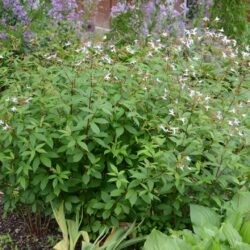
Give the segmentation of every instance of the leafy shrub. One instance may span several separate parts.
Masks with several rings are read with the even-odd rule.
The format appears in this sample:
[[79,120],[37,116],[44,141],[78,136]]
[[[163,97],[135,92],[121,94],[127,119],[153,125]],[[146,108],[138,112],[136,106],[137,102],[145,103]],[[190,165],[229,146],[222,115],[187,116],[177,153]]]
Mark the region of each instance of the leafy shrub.
[[249,239],[250,237],[250,211],[249,207],[250,197],[250,192],[241,192],[235,196],[233,200],[227,204],[227,215],[223,223],[221,223],[220,217],[213,209],[197,205],[190,205],[190,215],[193,226],[194,233],[188,230],[173,232],[171,236],[168,236],[154,229],[147,239],[144,246],[144,250],[180,249],[194,249],[198,250],[219,249],[231,249],[246,250],[250,249]]
[[[114,46],[87,43],[83,45],[58,43],[52,43],[46,52],[44,47],[35,53],[19,57],[5,52],[1,55],[0,66],[6,88],[1,92],[0,107],[0,189],[5,193],[4,198],[5,209],[13,209],[18,204],[28,204],[34,211],[39,210],[49,211],[49,203],[59,204],[64,202],[67,213],[73,213],[78,208],[83,206],[85,231],[98,232],[105,224],[119,226],[119,222],[145,219],[143,231],[156,226],[163,228],[169,225],[181,228],[189,224],[188,214],[190,202],[208,206],[221,206],[222,202],[229,199],[240,187],[249,187],[249,120],[247,106],[249,102],[248,70],[249,49],[241,51],[234,47],[234,43],[222,34],[206,30],[205,34],[196,34],[197,30],[190,30],[186,38],[172,40],[163,36],[158,41],[150,40],[147,46],[139,44],[118,49]],[[8,69],[9,62],[12,68]]]

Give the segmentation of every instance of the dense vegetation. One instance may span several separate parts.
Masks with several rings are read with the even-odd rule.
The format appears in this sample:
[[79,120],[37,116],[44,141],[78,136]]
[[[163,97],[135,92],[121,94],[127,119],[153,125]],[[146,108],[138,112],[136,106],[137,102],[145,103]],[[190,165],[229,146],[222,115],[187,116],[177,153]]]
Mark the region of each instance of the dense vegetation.
[[[4,205],[7,212],[22,206],[36,213],[42,212],[52,216],[52,205],[55,217],[58,212],[72,219],[58,224],[64,232],[66,226],[79,230],[86,242],[89,236],[94,238],[106,228],[119,227],[126,223],[131,226],[126,235],[135,229],[134,236],[147,235],[154,227],[166,234],[171,227],[175,230],[191,229],[194,220],[192,214],[195,208],[201,211],[215,211],[223,217],[225,204],[237,194],[249,190],[250,121],[249,117],[250,47],[246,44],[238,45],[237,41],[226,36],[223,29],[217,30],[207,28],[221,21],[210,22],[205,18],[201,19],[199,28],[165,31],[148,23],[152,30],[144,36],[137,36],[140,29],[132,31],[127,41],[121,39],[119,24],[124,18],[124,13],[113,22],[118,24],[106,37],[94,40],[95,35],[79,36],[79,23],[75,26],[60,19],[55,27],[46,23],[47,29],[38,34],[34,33],[24,34],[32,22],[25,13],[21,19],[16,15],[18,26],[9,23],[6,27],[14,29],[0,40],[0,188],[4,193]],[[197,236],[184,230],[180,237],[189,238],[186,244],[191,245],[190,239],[203,238],[204,234],[194,230]],[[118,238],[113,242],[118,250],[123,239],[119,230]],[[222,236],[215,244],[222,241],[226,247],[233,247],[229,240],[229,246]],[[217,229],[222,231],[227,229],[216,220]],[[240,227],[232,222],[229,227],[233,226],[240,232]],[[78,16],[69,13],[65,19]],[[53,16],[58,19],[54,6]],[[152,15],[157,16],[156,7]],[[37,14],[44,12],[37,8]],[[64,243],[69,244],[66,236]],[[130,9],[125,15],[131,15]],[[140,224],[136,228],[134,221]]]

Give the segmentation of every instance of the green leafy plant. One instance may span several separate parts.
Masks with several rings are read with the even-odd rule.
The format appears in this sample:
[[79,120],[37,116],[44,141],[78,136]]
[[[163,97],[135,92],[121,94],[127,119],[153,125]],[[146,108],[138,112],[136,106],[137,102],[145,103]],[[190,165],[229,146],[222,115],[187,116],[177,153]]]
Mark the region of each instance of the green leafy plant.
[[171,236],[168,236],[156,230],[153,230],[146,240],[144,247],[145,250],[176,249],[194,249],[198,250],[213,249],[236,249],[241,250],[246,249],[250,249],[249,239],[250,237],[250,230],[249,226],[250,218],[250,211],[249,207],[250,197],[250,192],[240,192],[226,206],[227,210],[226,216],[223,223],[221,223],[221,216],[214,211],[213,209],[197,205],[190,205],[190,215],[193,226],[194,233],[188,230],[173,232]]
[[57,206],[64,201],[66,216],[74,216],[76,209],[83,208],[83,230],[96,236],[101,228],[114,226],[118,227],[120,222],[145,221],[139,230],[147,233],[154,225],[163,230],[172,225],[177,229],[186,228],[190,223],[188,206],[192,203],[219,208],[223,202],[230,199],[241,187],[249,188],[249,76],[249,48],[237,47],[233,41],[214,31],[206,30],[201,34],[194,28],[183,38],[170,38],[163,35],[156,40],[150,38],[147,44],[134,43],[118,49],[114,44],[90,43],[79,44],[78,40],[72,40],[71,44],[55,40],[46,48],[42,46],[34,53],[17,55],[11,50],[4,48],[0,58],[0,81],[3,87],[0,98],[0,188],[4,193],[4,202],[5,210],[15,209],[19,205],[26,205],[34,211],[51,213],[50,201]]

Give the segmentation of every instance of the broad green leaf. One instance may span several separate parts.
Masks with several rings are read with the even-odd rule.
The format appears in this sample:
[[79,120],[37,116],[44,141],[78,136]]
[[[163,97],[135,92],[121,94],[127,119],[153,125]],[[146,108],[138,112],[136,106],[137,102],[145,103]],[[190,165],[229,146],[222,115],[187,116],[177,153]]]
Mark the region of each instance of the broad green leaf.
[[189,244],[184,242],[183,240],[176,238],[172,238],[154,229],[148,236],[144,245],[143,250],[188,250],[192,249],[192,248]]
[[233,227],[230,223],[223,223],[222,228],[222,232],[223,232],[231,247],[236,247],[238,243],[242,242],[242,239],[240,235]]
[[243,214],[246,213],[250,213],[250,192],[240,192],[234,196],[231,202],[232,206],[234,210]]
[[250,220],[249,220],[245,222],[244,222],[240,230],[240,235],[241,235],[244,242],[250,244]]
[[210,226],[219,227],[220,223],[220,216],[210,208],[209,208],[202,206],[191,204],[190,207],[190,215],[193,225],[197,226],[204,227]]

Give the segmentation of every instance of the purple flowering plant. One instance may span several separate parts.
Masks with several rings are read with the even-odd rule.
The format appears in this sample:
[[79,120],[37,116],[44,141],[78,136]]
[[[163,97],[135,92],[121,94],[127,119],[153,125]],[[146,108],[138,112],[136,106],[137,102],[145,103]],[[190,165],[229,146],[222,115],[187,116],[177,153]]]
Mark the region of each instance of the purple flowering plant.
[[[132,17],[130,21],[132,27],[140,26],[136,33],[143,35],[143,36],[151,34],[155,34],[161,32],[173,33],[173,31],[177,29],[184,28],[183,18],[184,18],[188,10],[188,8],[182,3],[177,10],[176,5],[176,1],[170,0],[148,0],[146,1],[140,1],[135,3],[129,4],[124,3],[120,2],[112,8],[112,16],[116,17],[125,13],[130,12],[133,14],[133,19]],[[136,25],[135,26],[135,22],[140,23]]]

